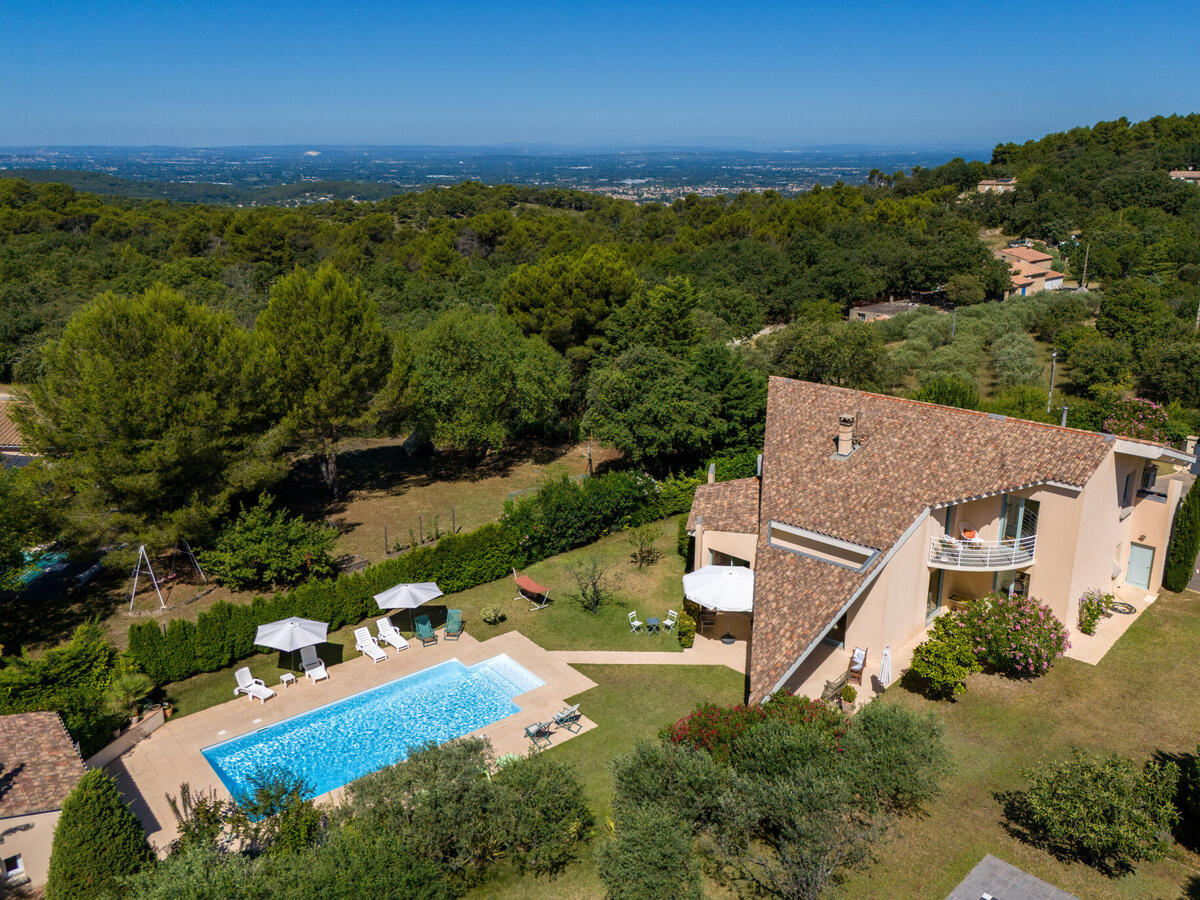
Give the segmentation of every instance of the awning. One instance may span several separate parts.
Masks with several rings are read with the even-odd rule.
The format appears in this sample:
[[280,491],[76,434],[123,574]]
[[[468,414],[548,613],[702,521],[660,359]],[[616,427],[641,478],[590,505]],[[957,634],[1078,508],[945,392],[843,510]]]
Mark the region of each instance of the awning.
[[719,612],[751,612],[753,608],[754,574],[748,567],[710,565],[683,576],[683,587],[686,598],[701,606]]

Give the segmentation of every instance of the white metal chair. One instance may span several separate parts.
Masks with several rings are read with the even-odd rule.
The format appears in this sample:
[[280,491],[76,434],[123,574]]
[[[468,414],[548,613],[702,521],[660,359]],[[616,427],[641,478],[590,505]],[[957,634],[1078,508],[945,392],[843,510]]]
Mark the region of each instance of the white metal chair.
[[662,630],[671,633],[674,629],[677,621],[678,613],[674,610],[669,610],[666,618],[662,624]]
[[628,614],[628,618],[631,628],[631,632],[636,633],[643,632],[643,625],[644,623],[637,618],[636,611],[630,611]]
[[307,678],[315,682],[330,677],[323,661],[317,655],[315,646],[301,647],[301,669]]

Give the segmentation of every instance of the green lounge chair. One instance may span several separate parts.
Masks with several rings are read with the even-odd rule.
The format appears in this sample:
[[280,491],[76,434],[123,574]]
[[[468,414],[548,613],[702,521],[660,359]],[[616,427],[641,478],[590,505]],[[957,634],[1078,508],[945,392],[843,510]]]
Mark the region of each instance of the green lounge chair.
[[444,637],[447,640],[457,640],[463,632],[462,611],[458,609],[449,609],[445,628]]
[[528,726],[525,730],[526,735],[533,745],[532,749],[536,751],[547,748],[551,746],[550,736],[552,723],[548,722],[539,722]]
[[423,646],[437,643],[437,637],[433,629],[428,615],[424,614],[417,617],[415,621],[416,637],[421,641]]

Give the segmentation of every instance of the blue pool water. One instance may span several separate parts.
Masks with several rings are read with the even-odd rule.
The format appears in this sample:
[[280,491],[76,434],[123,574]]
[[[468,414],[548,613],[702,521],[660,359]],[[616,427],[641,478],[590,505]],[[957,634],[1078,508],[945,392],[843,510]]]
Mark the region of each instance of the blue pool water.
[[412,748],[430,742],[443,743],[520,711],[513,697],[544,684],[541,680],[504,654],[469,667],[454,659],[206,749],[201,752],[234,797],[249,790],[248,777],[261,770],[284,769],[308,781],[317,796],[405,758]]

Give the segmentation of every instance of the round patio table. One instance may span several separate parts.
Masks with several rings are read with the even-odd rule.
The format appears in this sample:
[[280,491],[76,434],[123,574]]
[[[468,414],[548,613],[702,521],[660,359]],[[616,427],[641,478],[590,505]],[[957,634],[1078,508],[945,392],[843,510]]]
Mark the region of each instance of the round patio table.
[[647,617],[647,634],[652,633],[660,633],[660,620],[656,617]]

